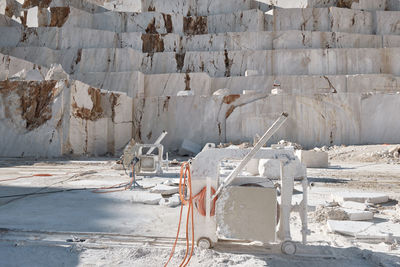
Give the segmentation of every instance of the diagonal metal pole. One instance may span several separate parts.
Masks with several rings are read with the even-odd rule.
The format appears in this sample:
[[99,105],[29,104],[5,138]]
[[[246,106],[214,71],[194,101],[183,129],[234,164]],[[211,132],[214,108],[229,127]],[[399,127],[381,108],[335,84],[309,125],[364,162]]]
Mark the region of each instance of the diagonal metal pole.
[[282,113],[281,115],[265,133],[254,147],[243,159],[240,163],[228,176],[220,185],[215,193],[212,197],[211,201],[217,197],[225,187],[229,185],[237,176],[243,169],[247,164],[255,155],[267,142],[272,136],[284,123],[287,119],[288,118],[288,114],[286,113]]
[[[157,145],[161,143],[161,142],[165,137],[168,134],[167,131],[163,131],[159,137],[157,139],[154,144],[155,145]],[[147,152],[146,155],[149,155],[154,151],[155,147],[151,147]]]

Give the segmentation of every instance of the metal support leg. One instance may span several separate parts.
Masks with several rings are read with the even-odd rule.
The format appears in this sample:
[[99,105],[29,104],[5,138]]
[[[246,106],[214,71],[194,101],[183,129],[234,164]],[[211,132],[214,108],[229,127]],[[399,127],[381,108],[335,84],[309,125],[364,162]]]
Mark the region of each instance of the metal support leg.
[[307,242],[307,235],[309,234],[308,225],[308,200],[307,202],[308,196],[308,182],[307,177],[303,177],[302,181],[303,199],[302,200],[300,210],[300,216],[302,224],[302,231],[301,229],[302,235],[302,243],[305,245]]
[[292,199],[294,184],[294,177],[286,172],[286,163],[281,162],[281,205],[280,222],[280,226],[278,234],[279,239],[283,241],[291,240],[290,227],[290,215],[292,207]]

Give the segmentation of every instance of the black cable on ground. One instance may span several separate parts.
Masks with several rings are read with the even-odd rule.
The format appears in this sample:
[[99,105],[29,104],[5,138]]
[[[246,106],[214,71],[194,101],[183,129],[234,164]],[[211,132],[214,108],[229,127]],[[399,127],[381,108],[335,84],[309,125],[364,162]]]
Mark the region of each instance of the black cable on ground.
[[[75,178],[91,174],[96,173],[96,171],[92,170],[88,170],[90,171],[85,171],[74,175],[68,178],[61,181],[58,181],[40,189],[35,192],[31,193],[15,195],[11,196],[6,196],[0,197],[1,198],[16,198],[10,200],[5,203],[3,203],[0,207],[2,207],[9,204],[10,203],[24,198],[28,196],[37,195],[48,193],[49,192],[42,192],[42,191],[47,189],[54,185],[68,181]],[[63,192],[69,189],[64,189],[66,190],[49,191],[52,192]]]
[[0,196],[0,199],[6,198],[21,197],[31,196],[36,195],[40,195],[58,193],[76,191],[80,191],[91,190],[100,189],[98,188],[73,188],[71,189],[66,189],[53,191],[45,192],[37,192],[22,194],[8,195],[4,196]]

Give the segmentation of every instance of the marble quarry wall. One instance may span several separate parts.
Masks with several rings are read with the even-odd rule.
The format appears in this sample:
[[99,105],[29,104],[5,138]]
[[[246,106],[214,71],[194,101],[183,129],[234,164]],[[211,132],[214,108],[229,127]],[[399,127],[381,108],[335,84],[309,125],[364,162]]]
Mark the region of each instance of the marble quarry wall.
[[[209,142],[250,142],[256,134],[262,134],[282,111],[290,113],[290,118],[270,142],[285,139],[302,144],[306,148],[325,145],[389,143],[400,143],[400,52],[400,0],[189,0],[137,0],[133,1],[111,0],[48,0],[44,1],[22,0],[0,0],[0,156],[17,157],[53,157],[65,155],[98,155],[117,154],[131,138],[144,143],[152,143],[164,129],[171,133],[162,141],[168,151],[178,150],[185,138],[202,146]],[[272,91],[275,81],[280,83],[278,94]]]
[[74,80],[45,80],[37,81],[17,79],[0,80],[0,99],[1,107],[0,114],[1,156],[14,157],[50,157],[73,154],[81,155],[89,153],[95,155],[104,155],[108,153],[115,153],[123,148],[132,135],[132,99],[123,94],[103,91]]

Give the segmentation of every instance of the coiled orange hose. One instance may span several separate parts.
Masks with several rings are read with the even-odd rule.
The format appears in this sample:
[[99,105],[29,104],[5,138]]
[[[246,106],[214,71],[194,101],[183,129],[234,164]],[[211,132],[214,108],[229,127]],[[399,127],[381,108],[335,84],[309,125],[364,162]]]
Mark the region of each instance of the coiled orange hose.
[[[179,191],[179,195],[182,203],[180,211],[180,215],[179,220],[176,238],[169,258],[167,262],[163,267],[166,267],[172,258],[174,254],[177,242],[179,236],[182,218],[183,208],[184,205],[188,207],[186,222],[186,252],[184,258],[181,263],[179,267],[184,267],[188,265],[193,254],[194,246],[194,220],[193,208],[195,203],[197,208],[199,212],[202,216],[206,216],[206,187],[203,188],[197,195],[193,196],[192,191],[190,165],[188,162],[184,162],[181,166],[180,174]],[[213,204],[210,212],[212,217],[215,215],[215,203],[216,199],[214,199]],[[190,243],[188,231],[189,231],[189,223],[191,223],[191,238],[190,255],[189,252],[189,243]],[[187,188],[189,197],[186,201],[185,197],[185,187]],[[212,194],[213,194],[217,191],[213,188],[211,188]]]

